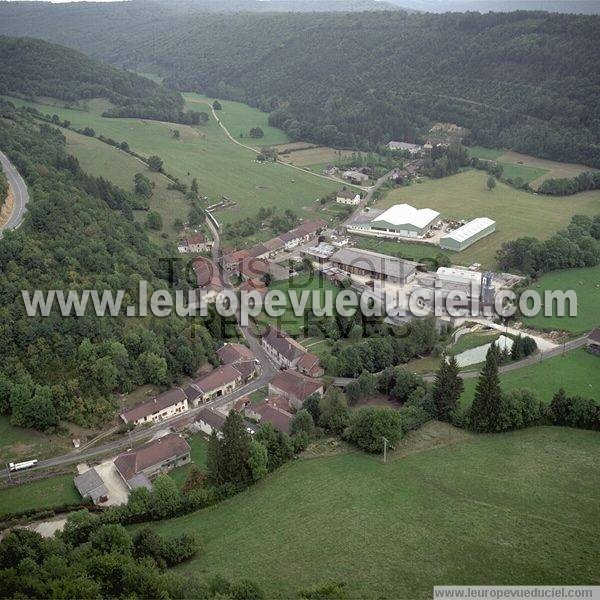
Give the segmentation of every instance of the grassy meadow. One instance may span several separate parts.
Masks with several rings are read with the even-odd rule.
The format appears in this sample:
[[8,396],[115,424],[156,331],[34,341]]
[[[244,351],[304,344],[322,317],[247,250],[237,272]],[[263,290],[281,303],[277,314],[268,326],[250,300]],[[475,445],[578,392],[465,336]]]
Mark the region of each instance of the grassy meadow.
[[412,599],[431,598],[433,584],[529,584],[541,581],[550,584],[600,584],[597,566],[597,544],[600,533],[600,466],[596,458],[600,449],[600,435],[596,432],[547,427],[496,435],[474,436],[430,427],[422,435],[433,449],[403,447],[398,456],[384,465],[381,458],[354,452],[291,462],[250,489],[214,507],[176,519],[150,525],[160,533],[170,535],[192,530],[201,536],[206,548],[197,558],[177,568],[182,574],[218,574],[230,578],[251,578],[264,588],[268,598],[294,598],[298,590],[326,580],[343,581],[350,598],[374,597]]
[[552,316],[545,316],[541,314],[523,319],[526,326],[546,330],[553,330],[557,329],[567,331],[576,334],[587,332],[596,327],[600,326],[600,306],[599,302],[600,286],[600,266],[586,268],[561,270],[546,274],[529,287],[543,295],[544,291],[563,290],[561,291],[574,290],[577,295],[577,316],[558,317],[554,307]]
[[[567,225],[574,214],[594,215],[600,213],[600,191],[585,192],[564,198],[541,196],[517,190],[500,182],[492,192],[486,188],[487,173],[475,170],[468,170],[452,176],[394,189],[377,204],[377,208],[386,208],[397,203],[408,203],[419,208],[429,207],[440,212],[443,218],[468,219],[486,216],[496,221],[496,232],[477,242],[462,252],[451,254],[451,260],[457,264],[468,265],[474,262],[482,263],[484,268],[494,268],[496,252],[504,242],[523,236],[533,236],[543,240]],[[435,247],[433,257],[439,250]]]
[[78,503],[82,500],[73,483],[74,475],[68,474],[39,480],[24,484],[7,487],[0,489],[0,517],[7,514],[26,511],[34,509],[43,509]]
[[[286,143],[290,140],[284,131],[269,125],[268,120],[268,113],[263,112],[244,103],[225,100],[218,100],[222,107],[221,111],[215,111],[219,119],[232,135],[242,143],[255,147],[278,145]],[[214,99],[200,94],[192,93],[184,93],[183,96],[189,109],[210,113],[208,106],[213,104]],[[251,138],[248,133],[252,127],[260,127],[264,133],[264,138]]]
[[47,434],[31,429],[20,428],[11,425],[9,417],[0,414],[0,468],[4,467],[5,463],[47,457],[65,452],[72,448],[71,440],[67,437]]
[[[555,392],[561,387],[570,395],[579,395],[596,399],[600,398],[600,358],[589,353],[583,347],[566,353],[514,371],[504,373],[500,375],[502,389],[506,391],[519,388],[526,388],[535,392],[540,400],[546,403],[550,402]],[[461,401],[466,405],[470,405],[474,396],[477,379],[469,379],[464,381],[465,387]]]
[[[255,161],[255,153],[232,143],[211,116],[207,124],[198,127],[138,119],[114,119],[101,117],[101,113],[106,107],[105,101],[88,101],[86,110],[74,110],[11,98],[15,104],[33,106],[45,114],[58,114],[60,118],[69,120],[74,128],[92,127],[95,132],[119,141],[127,141],[131,149],[143,156],[157,154],[163,159],[165,170],[190,185],[193,176],[197,178],[201,194],[208,196],[212,203],[226,196],[237,203],[235,207],[216,212],[215,216],[219,222],[228,223],[254,216],[260,207],[274,207],[281,211],[291,209],[303,218],[314,218],[320,214],[319,198],[339,188],[339,184],[320,177],[275,163],[259,163]],[[174,130],[180,131],[180,139],[174,137]],[[202,108],[190,102],[188,108]],[[104,174],[108,178],[112,177],[110,171]]]
[[[319,291],[319,301],[322,306],[325,296],[325,291],[331,291],[335,298],[341,289],[330,282],[316,275],[309,275],[303,274],[292,279],[288,279],[275,282],[270,285],[270,290],[279,290],[286,294],[287,304],[283,316],[279,317],[271,317],[266,314],[258,318],[261,323],[269,323],[283,329],[288,333],[292,335],[297,335],[302,333],[305,324],[308,324],[308,311],[313,306],[312,299],[312,291]],[[298,302],[302,301],[300,295],[305,290],[309,291],[310,295],[306,305],[306,310],[303,311],[302,316],[295,316],[289,292],[292,291],[298,295]]]
[[[98,140],[69,130],[64,130],[67,140],[67,152],[76,156],[83,170],[92,175],[108,178],[114,183],[128,191],[133,191],[135,174],[141,172],[155,184],[153,195],[149,202],[149,208],[161,215],[163,222],[163,229],[159,232],[148,229],[148,236],[155,242],[163,243],[165,238],[160,234],[167,233],[167,240],[176,241],[179,236],[174,224],[176,219],[186,222],[191,205],[184,195],[177,191],[168,189],[168,180],[160,174],[150,171],[146,165],[132,156]],[[135,219],[144,224],[147,212],[143,211],[134,211]]]

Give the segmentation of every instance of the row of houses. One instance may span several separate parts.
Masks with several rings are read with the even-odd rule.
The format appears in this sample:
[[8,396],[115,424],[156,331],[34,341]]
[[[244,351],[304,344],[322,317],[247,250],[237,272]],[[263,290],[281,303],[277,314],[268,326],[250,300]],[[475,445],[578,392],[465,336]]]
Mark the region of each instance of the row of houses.
[[257,261],[273,258],[284,251],[293,249],[299,245],[310,240],[327,226],[327,222],[321,219],[305,221],[296,228],[288,232],[283,233],[278,236],[249,248],[236,251],[226,255],[222,259],[222,267],[229,271],[236,269],[243,275],[255,275],[255,273],[245,273],[244,270],[246,263],[252,264],[251,260]]
[[315,378],[322,377],[324,373],[317,356],[311,353],[298,342],[281,330],[269,325],[266,330],[261,340],[262,347],[276,364],[281,368],[286,369],[295,369],[302,374]]
[[[207,374],[194,380],[184,389],[176,387],[165,392],[120,414],[123,423],[133,425],[153,424],[186,412],[191,406],[195,407],[227,395],[259,376],[261,369],[260,363],[249,348],[240,343],[227,343],[216,352],[221,364]],[[270,357],[283,371],[277,374],[269,385],[274,396],[287,396],[294,408],[299,408],[305,398],[321,386],[314,387],[315,379],[323,376],[324,372],[317,356],[309,352],[295,340],[279,329],[269,326],[262,339],[262,346]],[[298,389],[311,390],[306,393],[295,393]]]
[[183,413],[191,406],[196,406],[230,393],[260,375],[260,364],[250,349],[240,343],[227,343],[217,351],[217,355],[222,364],[207,374],[193,381],[184,389],[176,387],[165,392],[120,414],[123,423],[136,426],[148,423],[155,423]]

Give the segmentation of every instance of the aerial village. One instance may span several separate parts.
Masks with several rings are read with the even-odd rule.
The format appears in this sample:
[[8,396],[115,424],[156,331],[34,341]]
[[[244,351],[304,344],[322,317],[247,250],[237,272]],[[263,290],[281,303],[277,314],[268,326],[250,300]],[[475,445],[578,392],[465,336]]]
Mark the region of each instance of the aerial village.
[[[215,240],[198,229],[180,240],[178,250],[181,255],[190,255],[199,294],[205,303],[219,302],[221,292],[232,286],[239,292],[257,291],[262,297],[268,293],[269,282],[292,278],[297,274],[294,266],[309,261],[314,273],[336,286],[349,285],[358,292],[368,292],[382,303],[387,302],[385,293],[438,288],[443,295],[462,290],[471,302],[492,305],[496,290],[513,287],[521,278],[512,274],[483,272],[477,262],[468,268],[450,265],[431,270],[431,264],[403,259],[356,247],[356,236],[432,244],[432,256],[437,248],[459,252],[495,232],[496,223],[485,216],[462,222],[448,219],[433,209],[397,204],[384,210],[373,208],[368,201],[368,193],[357,187],[369,180],[369,174],[358,167],[340,173],[331,165],[322,171],[328,176],[339,176],[341,184],[335,203],[351,207],[353,213],[341,224],[322,219],[306,220],[293,229],[250,247],[217,254]],[[228,413],[233,409],[244,414],[246,431],[253,435],[263,423],[271,423],[278,431],[289,434],[293,415],[310,396],[324,394],[323,369],[317,356],[281,328],[267,324],[257,344],[249,334],[243,340],[226,343],[217,352],[220,364],[183,387],[170,389],[120,414],[121,425],[127,430],[155,425],[164,421],[169,427],[149,442],[96,465],[82,464],[74,482],[81,495],[103,505],[124,503],[131,490],[141,486],[151,489],[153,476],[191,462],[190,447],[182,432],[219,435]],[[425,146],[393,141],[388,144],[389,150],[405,152],[409,160],[404,168],[391,171],[385,178],[401,181],[418,177],[423,162],[421,158],[436,143],[445,144],[444,140],[430,140]],[[439,325],[458,325],[467,319],[446,314],[437,318]],[[404,317],[389,317],[391,323],[399,323],[414,318],[402,305]],[[208,209],[212,226],[219,224]],[[348,383],[338,377],[341,386]],[[396,307],[387,305],[390,312]]]

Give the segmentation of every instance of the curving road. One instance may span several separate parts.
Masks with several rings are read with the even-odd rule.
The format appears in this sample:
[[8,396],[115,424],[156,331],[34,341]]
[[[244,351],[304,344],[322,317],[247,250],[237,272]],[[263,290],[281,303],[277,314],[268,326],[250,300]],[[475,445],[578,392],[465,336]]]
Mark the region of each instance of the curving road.
[[2,237],[3,231],[7,230],[16,229],[21,225],[26,211],[26,205],[29,200],[29,196],[26,184],[21,176],[6,156],[5,154],[0,151],[0,162],[13,192],[14,196],[14,205],[12,213],[6,224],[0,226],[0,237]]

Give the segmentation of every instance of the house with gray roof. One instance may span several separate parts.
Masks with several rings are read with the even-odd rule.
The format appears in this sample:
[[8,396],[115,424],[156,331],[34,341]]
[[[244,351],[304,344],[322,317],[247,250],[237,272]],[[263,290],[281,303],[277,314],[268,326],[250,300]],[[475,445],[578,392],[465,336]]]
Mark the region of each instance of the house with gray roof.
[[90,498],[95,505],[108,500],[108,490],[103,480],[95,468],[92,468],[87,471],[79,475],[74,478],[74,484],[83,499]]

